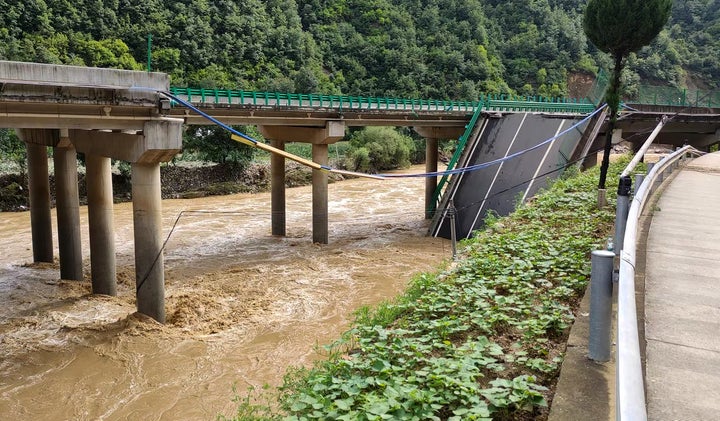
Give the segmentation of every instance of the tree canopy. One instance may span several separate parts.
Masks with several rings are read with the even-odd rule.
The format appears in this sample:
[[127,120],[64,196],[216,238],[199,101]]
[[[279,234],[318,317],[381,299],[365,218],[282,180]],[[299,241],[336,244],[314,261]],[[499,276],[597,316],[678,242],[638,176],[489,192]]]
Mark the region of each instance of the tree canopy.
[[[569,72],[593,72],[613,65],[599,41],[597,47],[589,42],[583,30],[584,0],[282,0],[210,1],[148,0],[141,2],[126,0],[0,0],[0,59],[135,69],[145,68],[148,33],[153,35],[152,69],[169,73],[175,85],[339,94],[436,98],[441,99],[475,99],[481,93],[509,93],[567,95]],[[691,82],[704,89],[717,87],[720,80],[720,3],[707,0],[676,0],[669,25],[653,44],[629,56],[628,71],[634,78],[680,86]],[[650,2],[632,0],[641,7]]]
[[613,56],[614,63],[613,74],[605,96],[607,104],[610,110],[610,123],[606,133],[606,140],[598,187],[604,189],[608,170],[613,130],[615,126],[622,91],[621,78],[625,60],[630,53],[637,51],[655,39],[669,18],[673,0],[589,0],[584,13],[583,25],[585,33],[594,45]]
[[625,57],[631,52],[635,52],[647,45],[655,38],[668,21],[672,5],[672,0],[589,0],[585,10],[583,24],[585,32],[591,42],[600,49],[616,57],[620,56]]

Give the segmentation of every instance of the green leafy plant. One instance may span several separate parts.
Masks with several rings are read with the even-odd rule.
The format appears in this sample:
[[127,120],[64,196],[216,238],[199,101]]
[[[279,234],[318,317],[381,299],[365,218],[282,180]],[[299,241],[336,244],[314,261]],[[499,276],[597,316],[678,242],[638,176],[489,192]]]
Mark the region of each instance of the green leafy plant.
[[[558,180],[546,191],[508,217],[490,216],[488,227],[463,244],[461,257],[450,267],[416,276],[403,294],[374,308],[363,308],[358,311],[352,328],[335,342],[323,348],[327,356],[310,368],[290,369],[281,387],[277,412],[286,420],[336,419],[343,420],[508,420],[523,417],[544,419],[552,387],[558,375],[568,329],[573,320],[573,312],[589,279],[589,252],[601,244],[612,226],[613,215],[610,209],[597,209],[593,192],[597,174],[595,170]],[[626,161],[611,165],[610,175],[616,178]]]
[[350,169],[358,171],[374,172],[410,166],[410,158],[415,149],[415,145],[412,138],[402,134],[390,127],[368,127],[352,134],[350,141],[351,148],[345,166]]

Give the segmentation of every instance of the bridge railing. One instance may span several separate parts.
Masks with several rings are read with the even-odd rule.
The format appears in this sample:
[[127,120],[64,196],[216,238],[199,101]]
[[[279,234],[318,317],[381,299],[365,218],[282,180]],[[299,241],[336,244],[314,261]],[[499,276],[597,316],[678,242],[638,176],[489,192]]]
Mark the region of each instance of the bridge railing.
[[318,108],[326,108],[342,110],[376,110],[443,112],[462,112],[473,113],[482,104],[489,111],[575,113],[588,113],[593,111],[594,105],[586,99],[548,98],[536,96],[520,96],[500,94],[484,95],[476,101],[463,101],[412,99],[400,98],[310,94],[301,94],[236,90],[171,87],[171,93],[188,101],[200,105],[206,104],[221,105],[245,105],[261,107]]
[[200,104],[218,104],[305,108],[320,108],[366,110],[387,110],[410,111],[416,110],[431,111],[458,111],[473,112],[477,107],[480,101],[458,101],[373,97],[312,94],[302,94],[216,89],[170,87],[171,93],[177,96],[183,97],[189,102]]
[[586,100],[568,99],[560,99],[555,102],[550,101],[548,102],[521,100],[522,99],[498,100],[488,99],[485,103],[485,110],[490,111],[530,112],[541,112],[583,114],[592,113],[595,109],[595,105]]
[[606,72],[602,69],[600,69],[590,90],[588,94],[588,99],[598,106],[604,102],[605,93],[610,81],[608,76]]
[[[618,279],[616,385],[616,419],[624,421],[631,420],[647,420],[645,395],[637,317],[635,283],[636,245],[639,219],[651,195],[665,175],[673,171],[688,154],[700,155],[700,153],[689,145],[667,156],[655,165],[636,189],[633,199],[627,214],[624,236],[620,253],[619,275]],[[621,179],[621,189],[624,184]],[[632,171],[631,167],[627,172]]]
[[694,107],[720,108],[720,90],[713,91],[691,90],[669,86],[657,86],[641,85],[638,89],[638,93],[624,101],[631,103],[637,103],[647,105]]
[[[454,153],[447,166],[447,170],[451,170],[455,168],[465,148],[468,139],[472,133],[483,110],[483,106],[479,106],[475,111],[469,123],[465,126],[465,130],[459,139]],[[434,191],[432,199],[428,205],[429,206],[428,213],[432,213],[436,210],[443,190],[449,178],[448,174],[444,174],[440,180]]]

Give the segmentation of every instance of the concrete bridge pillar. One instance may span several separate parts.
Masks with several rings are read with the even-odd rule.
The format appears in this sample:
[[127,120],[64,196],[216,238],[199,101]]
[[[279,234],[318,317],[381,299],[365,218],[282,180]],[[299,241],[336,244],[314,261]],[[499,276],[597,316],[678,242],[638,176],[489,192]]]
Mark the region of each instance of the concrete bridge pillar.
[[[438,166],[438,143],[439,139],[458,139],[464,132],[464,128],[450,127],[413,127],[416,132],[426,139],[426,173],[437,172]],[[425,219],[432,219],[435,211],[434,194],[437,187],[437,176],[425,178]]]
[[[327,244],[329,239],[328,232],[328,172],[314,169],[312,171],[312,215],[313,237],[313,243]],[[328,144],[312,144],[312,158],[314,162],[327,167],[328,161]]]
[[60,142],[54,147],[53,154],[55,174],[56,210],[57,218],[59,254],[61,279],[78,280],[83,280],[82,248],[81,243],[79,208],[78,180],[76,151],[66,136],[60,138]]
[[[314,162],[323,165],[328,165],[328,145],[336,142],[344,137],[345,131],[345,124],[341,121],[328,121],[325,127],[267,126],[258,126],[263,137],[272,141],[273,146],[282,145],[286,142],[303,142],[312,144],[312,158]],[[326,172],[313,169],[313,200],[313,243],[328,244],[328,177]],[[270,165],[277,169],[272,171],[272,189],[273,235],[285,235],[284,158],[273,155]],[[280,221],[282,221],[282,229],[280,232]],[[282,176],[279,172],[282,167]]]
[[[432,219],[435,211],[434,194],[437,187],[437,179],[436,175],[431,177],[426,177],[425,194],[425,219]],[[437,172],[438,166],[438,139],[427,138],[426,141],[426,165],[425,169],[426,173]]]
[[[271,154],[270,162],[271,168],[271,219],[272,235],[277,236],[286,236],[286,207],[285,184],[285,159],[282,155],[276,154]],[[285,142],[278,140],[271,140],[271,145],[278,149],[284,150]]]
[[[149,316],[164,324],[165,319],[164,293],[164,263],[162,246],[161,213],[160,162],[169,161],[182,148],[182,121],[174,118],[145,122],[142,133],[107,132],[83,130],[71,130],[70,135],[77,149],[88,156],[88,175],[92,174],[96,180],[89,193],[92,210],[91,232],[97,247],[90,245],[96,252],[91,251],[91,259],[99,258],[98,264],[91,263],[93,274],[99,273],[97,282],[97,293],[114,294],[115,280],[115,260],[112,236],[112,191],[108,161],[105,157],[123,160],[132,163],[132,190],[137,306],[138,312]],[[101,250],[106,245],[109,250]]]
[[113,196],[111,166],[111,159],[93,154],[86,154],[86,174],[88,205],[88,214],[92,287],[93,294],[116,295],[116,263],[113,210]]
[[19,137],[26,142],[28,162],[28,171],[29,199],[31,223],[33,258],[33,262],[53,262],[53,249],[49,182],[47,148],[46,143],[34,143],[32,139],[43,138],[49,138],[53,135],[49,130],[39,129],[22,129],[18,131]]
[[161,223],[161,214],[162,210],[161,199],[160,162],[170,160],[180,149],[182,145],[181,131],[182,127],[181,121],[146,122],[140,140],[142,147],[136,156],[131,157],[132,167],[132,188],[136,278],[137,309],[141,313],[149,316],[161,323],[165,323],[164,288],[164,264]]
[[165,322],[164,295],[164,264],[161,233],[161,202],[160,179],[160,163],[132,163],[132,189],[136,282],[137,308],[140,313],[148,315],[161,323]]

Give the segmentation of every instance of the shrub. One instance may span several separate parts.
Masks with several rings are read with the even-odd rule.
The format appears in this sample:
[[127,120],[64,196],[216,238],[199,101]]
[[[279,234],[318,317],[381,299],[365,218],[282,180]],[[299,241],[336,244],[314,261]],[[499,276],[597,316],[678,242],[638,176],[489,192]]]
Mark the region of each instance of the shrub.
[[244,168],[250,163],[253,157],[255,149],[246,145],[236,142],[230,138],[230,134],[220,127],[194,126],[190,126],[184,136],[183,145],[185,150],[192,152],[199,158],[204,160],[221,164],[226,163],[233,163],[238,165],[239,167]]
[[410,157],[415,148],[412,138],[401,134],[391,127],[368,127],[360,131],[355,132],[350,138],[350,148],[344,167],[355,171],[374,172],[406,167],[410,165]]

